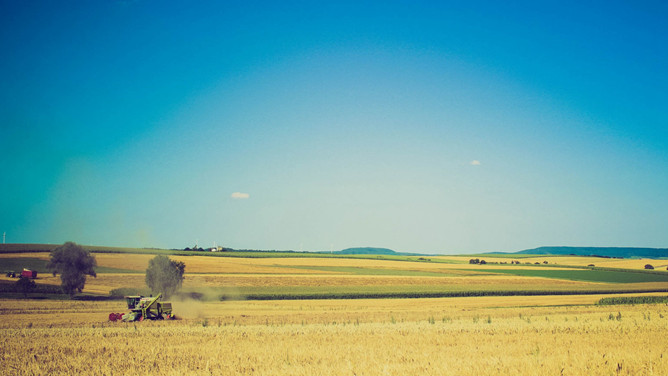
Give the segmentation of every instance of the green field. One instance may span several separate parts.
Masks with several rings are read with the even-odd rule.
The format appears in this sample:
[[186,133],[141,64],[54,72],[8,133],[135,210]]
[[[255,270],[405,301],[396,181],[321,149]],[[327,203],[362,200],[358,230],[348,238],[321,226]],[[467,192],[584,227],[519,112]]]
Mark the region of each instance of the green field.
[[641,271],[631,271],[589,270],[576,269],[568,270],[549,270],[521,269],[485,269],[489,272],[522,276],[551,278],[580,281],[614,283],[632,283],[655,282],[668,282],[668,273],[649,273]]
[[[552,295],[578,295],[601,294],[632,293],[639,291],[632,289],[613,289],[607,288],[595,289],[573,288],[551,289],[540,288],[519,290],[515,287],[498,286],[487,288],[470,288],[466,287],[456,288],[451,287],[423,286],[346,286],[324,287],[249,287],[235,288],[232,295],[226,295],[226,290],[221,290],[220,299],[271,300],[296,299],[353,299],[418,298],[465,297],[486,296],[529,296]],[[641,289],[642,292],[668,292],[668,289]]]

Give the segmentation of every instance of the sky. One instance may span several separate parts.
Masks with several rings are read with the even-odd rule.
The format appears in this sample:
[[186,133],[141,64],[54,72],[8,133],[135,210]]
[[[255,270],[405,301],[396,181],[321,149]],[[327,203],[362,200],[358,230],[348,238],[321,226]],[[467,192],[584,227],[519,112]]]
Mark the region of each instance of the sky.
[[661,1],[386,1],[382,2],[232,1],[0,1],[0,228],[9,243],[61,243],[69,241],[90,245],[172,248],[222,246],[238,249],[329,251],[362,246],[384,247],[403,252],[446,254],[520,250],[542,246],[597,246],[668,247],[668,3]]

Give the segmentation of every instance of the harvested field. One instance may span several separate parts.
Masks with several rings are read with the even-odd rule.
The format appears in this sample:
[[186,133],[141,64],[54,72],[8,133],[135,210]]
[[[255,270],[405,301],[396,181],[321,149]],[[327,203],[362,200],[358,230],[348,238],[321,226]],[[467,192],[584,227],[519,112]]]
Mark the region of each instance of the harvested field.
[[19,257],[34,258],[46,260],[50,260],[49,259],[50,252],[26,252],[24,253],[0,253],[0,260],[6,258],[17,258]]
[[[668,289],[668,282],[661,282],[662,275],[633,272],[585,270],[546,266],[497,264],[473,265],[451,259],[450,263],[328,258],[238,258],[195,256],[169,256],[187,264],[183,291],[210,300],[172,299],[177,320],[134,323],[110,323],[107,318],[110,312],[125,312],[125,301],[0,300],[0,335],[22,341],[5,341],[0,349],[2,374],[172,374],[367,374],[459,374],[575,375],[604,374],[628,375],[668,373],[668,345],[662,340],[668,333],[668,308],[665,304],[609,306],[593,305],[604,297],[663,296],[667,293],[641,294],[614,294],[610,292]],[[97,278],[87,277],[84,293],[106,296],[114,288],[145,289],[144,271],[153,255],[104,253],[95,255],[101,268]],[[524,294],[528,296],[493,296],[422,298],[446,294]],[[38,284],[59,285],[60,278],[44,273],[36,280]],[[47,253],[27,253],[25,261],[45,260]],[[603,278],[601,282],[571,280],[580,278]],[[554,294],[528,297],[533,292]],[[296,300],[247,300],[243,299],[288,299]],[[16,279],[1,278],[10,284]]]
[[[168,256],[172,259],[186,263],[186,272],[190,274],[201,273],[268,274],[312,274],[314,273],[323,274],[323,271],[314,271],[302,269],[296,269],[281,267],[274,267],[274,264],[281,265],[280,263],[267,263],[257,262],[264,259],[231,258],[225,257],[203,256]],[[148,266],[149,260],[155,257],[155,255],[129,254],[121,254],[105,253],[103,254],[94,254],[99,265],[113,268],[134,270],[141,271],[145,271]]]
[[2,374],[76,374],[93,372],[97,374],[203,374],[243,375],[248,373],[301,375],[324,374],[431,374],[586,375],[593,374],[644,375],[668,373],[668,343],[662,339],[668,334],[668,307],[663,305],[611,306],[568,305],[593,303],[591,296],[563,297],[491,297],[405,300],[397,299],[343,301],[224,302],[210,303],[175,302],[175,310],[182,313],[183,319],[172,321],[133,323],[111,323],[105,320],[107,313],[116,310],[123,302],[42,302],[0,301],[0,312],[5,319],[0,325],[0,334],[5,338],[21,338],[21,341],[5,341],[0,349]]

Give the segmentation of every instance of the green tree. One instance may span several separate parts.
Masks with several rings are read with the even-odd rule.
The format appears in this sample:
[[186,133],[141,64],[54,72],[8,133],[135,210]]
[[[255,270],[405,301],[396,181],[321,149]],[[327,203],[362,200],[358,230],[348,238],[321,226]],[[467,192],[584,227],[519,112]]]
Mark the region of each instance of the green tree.
[[149,265],[146,271],[146,285],[155,293],[162,293],[165,298],[166,298],[172,295],[181,288],[184,277],[185,265],[183,262],[174,261],[163,255],[158,255],[149,261]]
[[94,269],[97,265],[95,257],[82,247],[72,242],[67,242],[51,251],[50,258],[47,268],[53,272],[53,275],[60,274],[61,278],[61,286],[64,292],[70,295],[71,299],[77,291],[81,293],[84,287],[87,275],[97,277]]
[[25,298],[27,298],[29,292],[30,292],[36,288],[36,285],[34,281],[29,278],[25,277],[20,277],[18,281],[16,282],[16,286],[19,292],[23,293]]

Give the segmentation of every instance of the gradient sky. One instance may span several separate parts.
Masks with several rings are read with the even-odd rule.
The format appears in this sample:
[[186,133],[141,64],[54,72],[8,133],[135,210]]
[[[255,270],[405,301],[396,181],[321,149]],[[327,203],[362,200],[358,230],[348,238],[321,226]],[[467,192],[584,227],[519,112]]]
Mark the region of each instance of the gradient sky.
[[397,251],[450,254],[486,251],[513,251],[547,245],[668,247],[668,4],[664,1],[435,2],[397,1],[374,2],[148,1],[0,1],[0,232],[6,232],[7,243],[61,243],[68,240],[91,245],[176,248],[221,245],[233,248],[330,251],[356,246],[388,247]]

